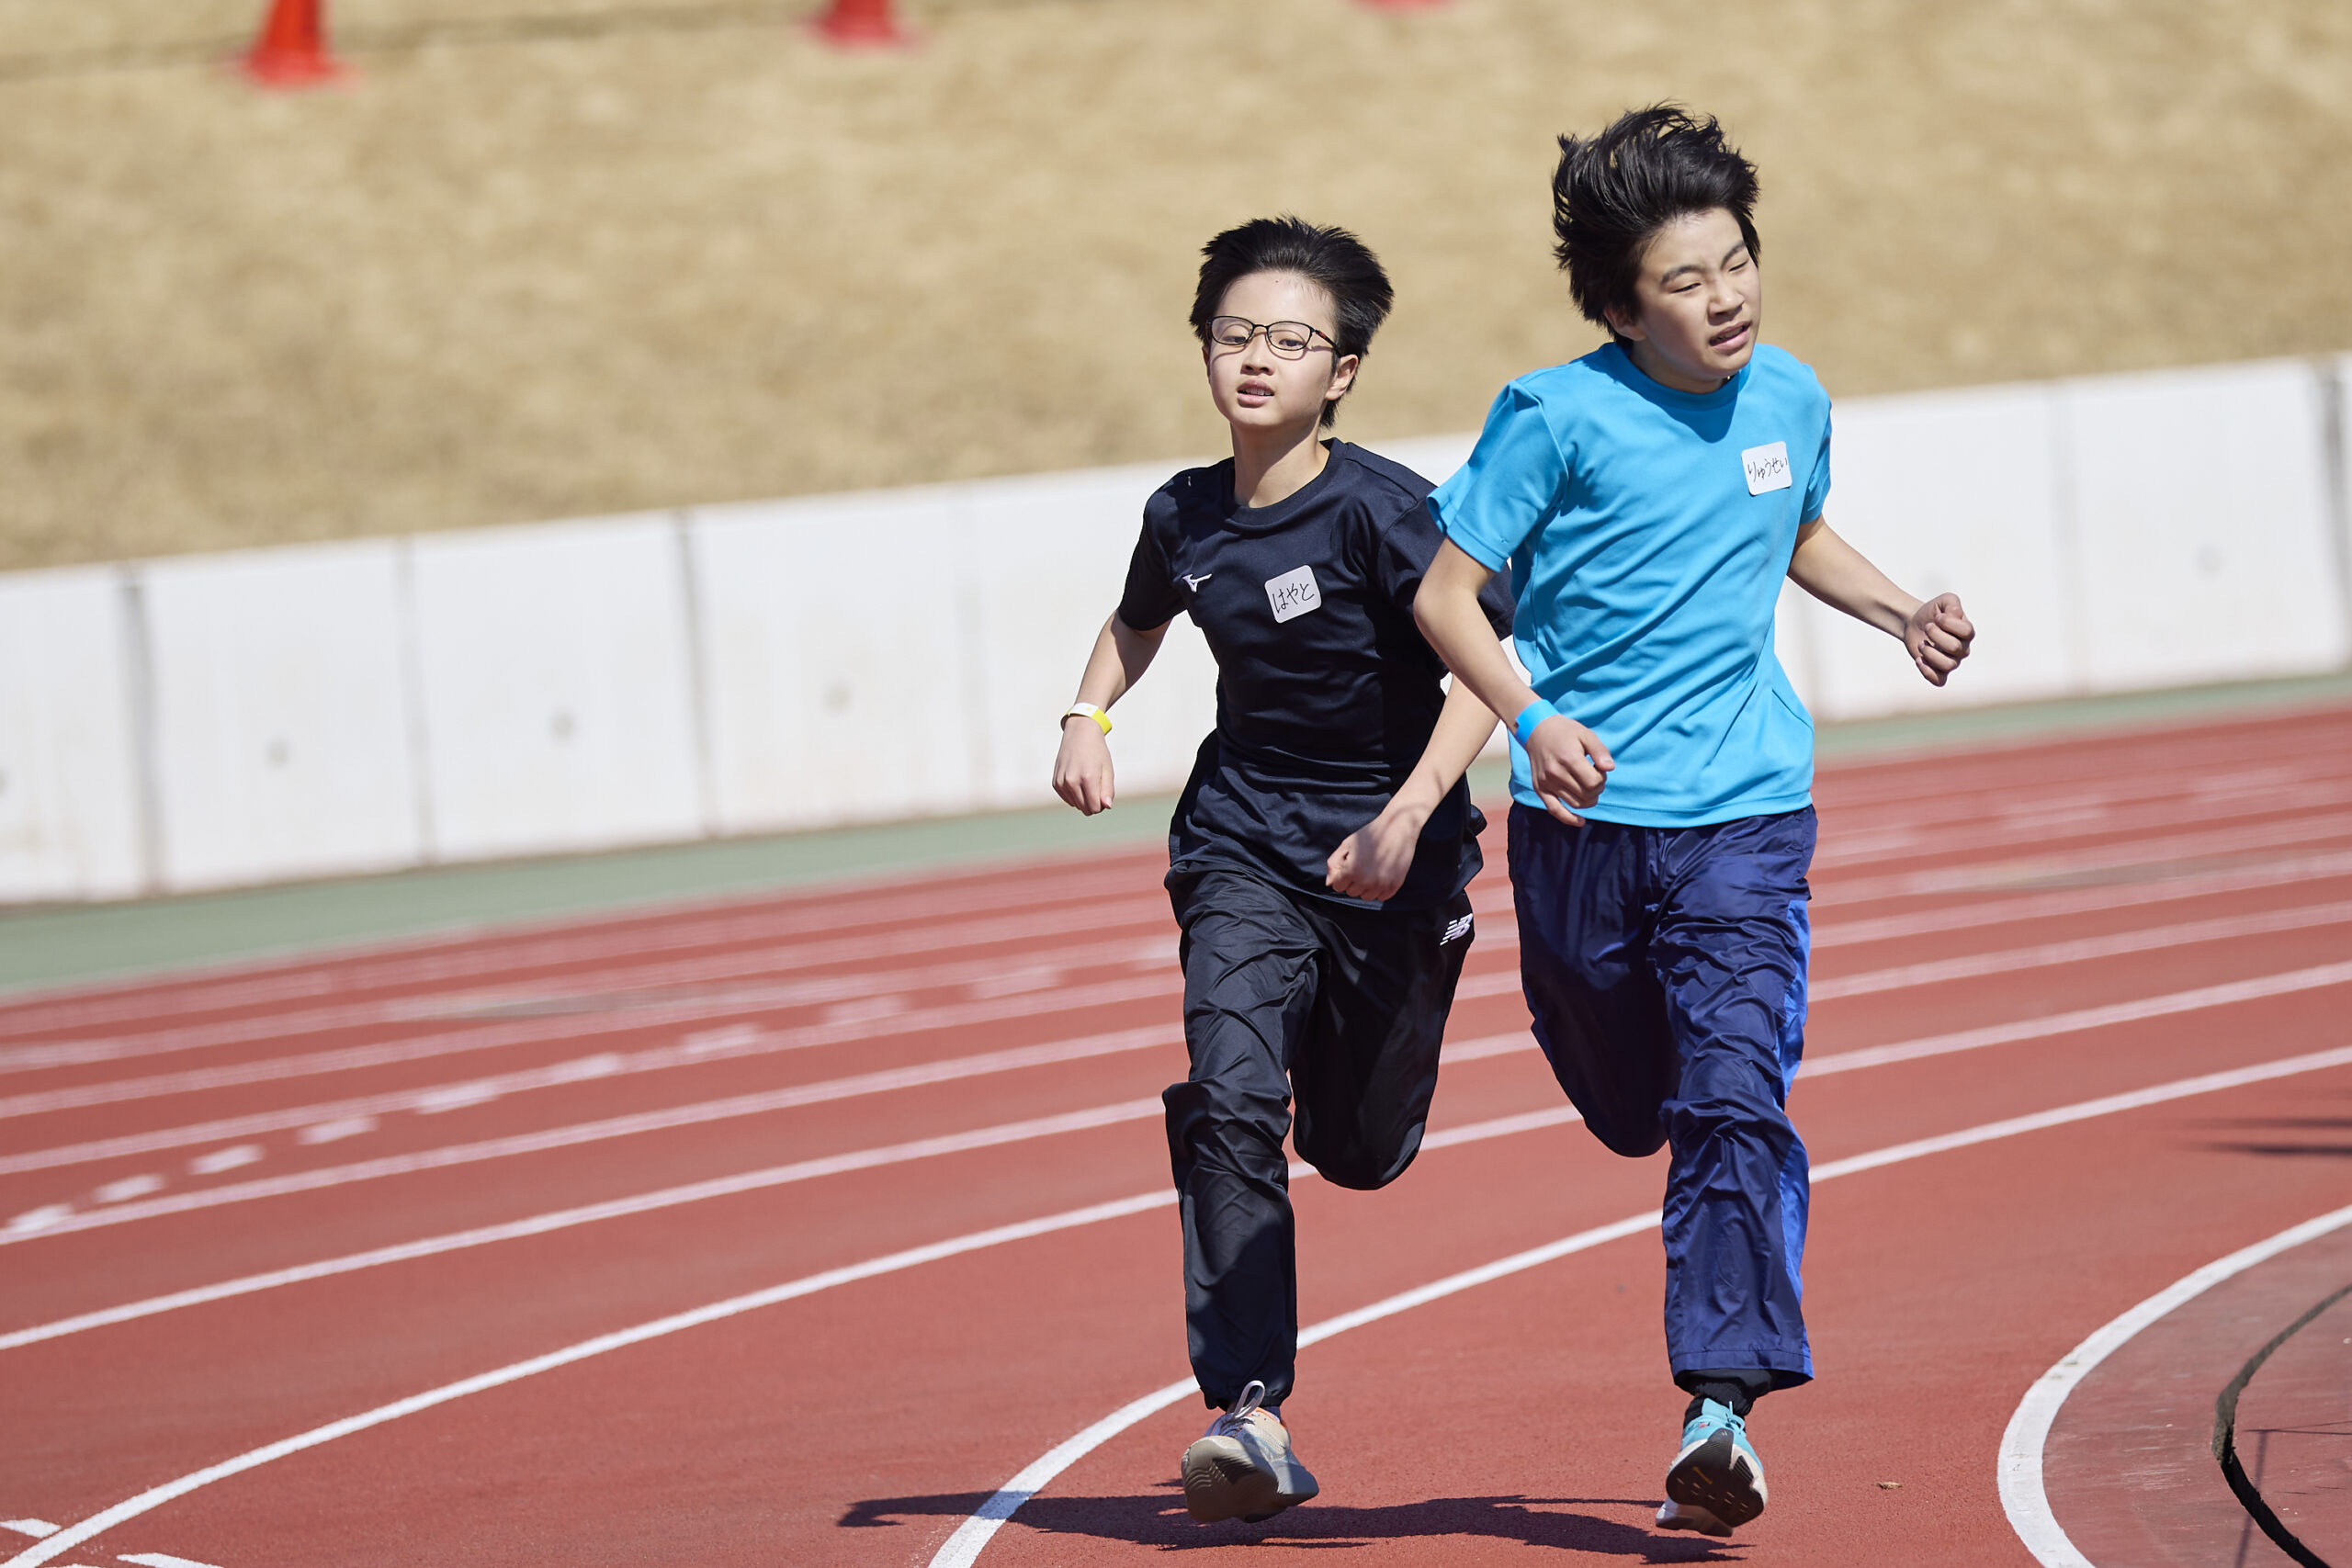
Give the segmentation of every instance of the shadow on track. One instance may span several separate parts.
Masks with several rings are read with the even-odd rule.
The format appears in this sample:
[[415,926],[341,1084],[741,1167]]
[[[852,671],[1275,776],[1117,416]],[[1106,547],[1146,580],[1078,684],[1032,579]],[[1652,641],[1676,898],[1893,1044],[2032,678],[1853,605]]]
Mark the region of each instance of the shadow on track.
[[[1299,1548],[1344,1549],[1375,1540],[1471,1537],[1624,1558],[1653,1563],[1731,1563],[1746,1559],[1723,1553],[1741,1543],[1657,1532],[1646,1527],[1655,1500],[1502,1496],[1450,1498],[1379,1507],[1351,1507],[1313,1503],[1259,1525],[1195,1526],[1184,1514],[1174,1480],[1156,1494],[1121,1496],[1032,1498],[1015,1516],[1012,1527],[1125,1542],[1163,1550],[1219,1548],[1274,1540]],[[988,1500],[985,1493],[866,1500],[853,1506],[838,1522],[842,1529],[884,1528],[901,1517],[967,1517]],[[1638,1510],[1639,1525],[1569,1510],[1581,1506]]]

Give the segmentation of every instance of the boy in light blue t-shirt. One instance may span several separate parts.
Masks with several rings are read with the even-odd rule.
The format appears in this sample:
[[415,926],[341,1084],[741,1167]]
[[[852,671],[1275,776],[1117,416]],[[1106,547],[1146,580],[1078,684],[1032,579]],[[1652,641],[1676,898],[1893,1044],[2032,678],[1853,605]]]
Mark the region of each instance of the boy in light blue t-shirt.
[[[1974,631],[1954,594],[1923,602],[1899,589],[1828,528],[1830,401],[1806,366],[1760,344],[1755,169],[1706,121],[1665,106],[1628,114],[1589,141],[1565,137],[1554,186],[1557,255],[1579,308],[1614,340],[1574,363],[1528,374],[1502,390],[1467,465],[1427,502],[1446,537],[1415,604],[1426,638],[1490,709],[1515,716],[1509,852],[1521,931],[1522,979],[1537,1040],[1593,1134],[1622,1155],[1673,1149],[1662,1223],[1668,1259],[1666,1325],[1674,1381],[1691,1397],[1657,1524],[1722,1536],[1761,1513],[1767,1487],[1744,1423],[1755,1398],[1811,1379],[1799,1273],[1808,1203],[1806,1156],[1784,1107],[1802,1049],[1809,938],[1806,875],[1813,851],[1812,723],[1773,653],[1774,612],[1781,578],[1901,639],[1924,678],[1939,686],[1968,653]],[[1475,594],[1506,567],[1517,597],[1516,646],[1531,680],[1522,682],[1487,631]]]

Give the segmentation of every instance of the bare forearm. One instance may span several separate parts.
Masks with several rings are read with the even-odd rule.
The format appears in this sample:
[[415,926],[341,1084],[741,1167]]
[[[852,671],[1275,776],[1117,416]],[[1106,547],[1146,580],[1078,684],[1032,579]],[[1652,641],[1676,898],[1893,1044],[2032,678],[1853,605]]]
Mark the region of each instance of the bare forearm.
[[1419,762],[1392,802],[1392,807],[1414,811],[1425,821],[1484,748],[1497,723],[1496,716],[1458,677],[1454,682]]
[[1788,571],[1789,578],[1813,596],[1834,608],[1901,639],[1922,601],[1894,583],[1877,567],[1820,519],[1803,527]]
[[1106,620],[1088,660],[1076,700],[1108,709],[1140,679],[1150,665],[1166,634],[1166,626],[1143,632],[1127,626],[1114,615]]
[[1415,599],[1414,615],[1424,637],[1453,672],[1458,687],[1465,684],[1489,712],[1508,724],[1537,697],[1505,656],[1476,599],[1492,572],[1449,540],[1442,545]]

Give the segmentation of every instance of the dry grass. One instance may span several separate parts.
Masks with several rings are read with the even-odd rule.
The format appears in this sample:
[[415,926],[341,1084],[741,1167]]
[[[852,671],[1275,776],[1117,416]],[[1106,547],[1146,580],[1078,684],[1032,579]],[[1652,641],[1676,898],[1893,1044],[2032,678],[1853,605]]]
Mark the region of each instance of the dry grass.
[[910,54],[838,55],[784,20],[809,6],[663,0],[334,0],[361,81],[327,94],[261,96],[204,61],[250,28],[261,0],[0,0],[0,568],[416,529],[1180,456],[1221,446],[1182,322],[1195,247],[1218,226],[1276,209],[1356,226],[1390,263],[1402,301],[1341,429],[1365,438],[1473,427],[1503,379],[1589,345],[1545,254],[1551,135],[1669,96],[1721,114],[1764,172],[1770,336],[1815,363],[1838,394],[2352,347],[2352,7],[2333,0],[2010,0],[2007,3],[1482,0],[1387,15],[1342,0],[941,0],[910,6],[926,42]]

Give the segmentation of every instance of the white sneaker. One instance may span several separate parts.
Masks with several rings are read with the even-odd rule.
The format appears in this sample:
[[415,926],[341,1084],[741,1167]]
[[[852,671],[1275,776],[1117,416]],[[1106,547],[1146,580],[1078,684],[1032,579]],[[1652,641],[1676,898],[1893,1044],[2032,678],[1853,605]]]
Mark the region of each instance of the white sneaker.
[[1187,1510],[1196,1522],[1208,1523],[1236,1517],[1256,1523],[1318,1495],[1318,1483],[1292,1453],[1288,1431],[1275,1414],[1260,1406],[1266,1391],[1262,1382],[1251,1381],[1233,1407],[1214,1418],[1203,1437],[1186,1448],[1181,1465]]

